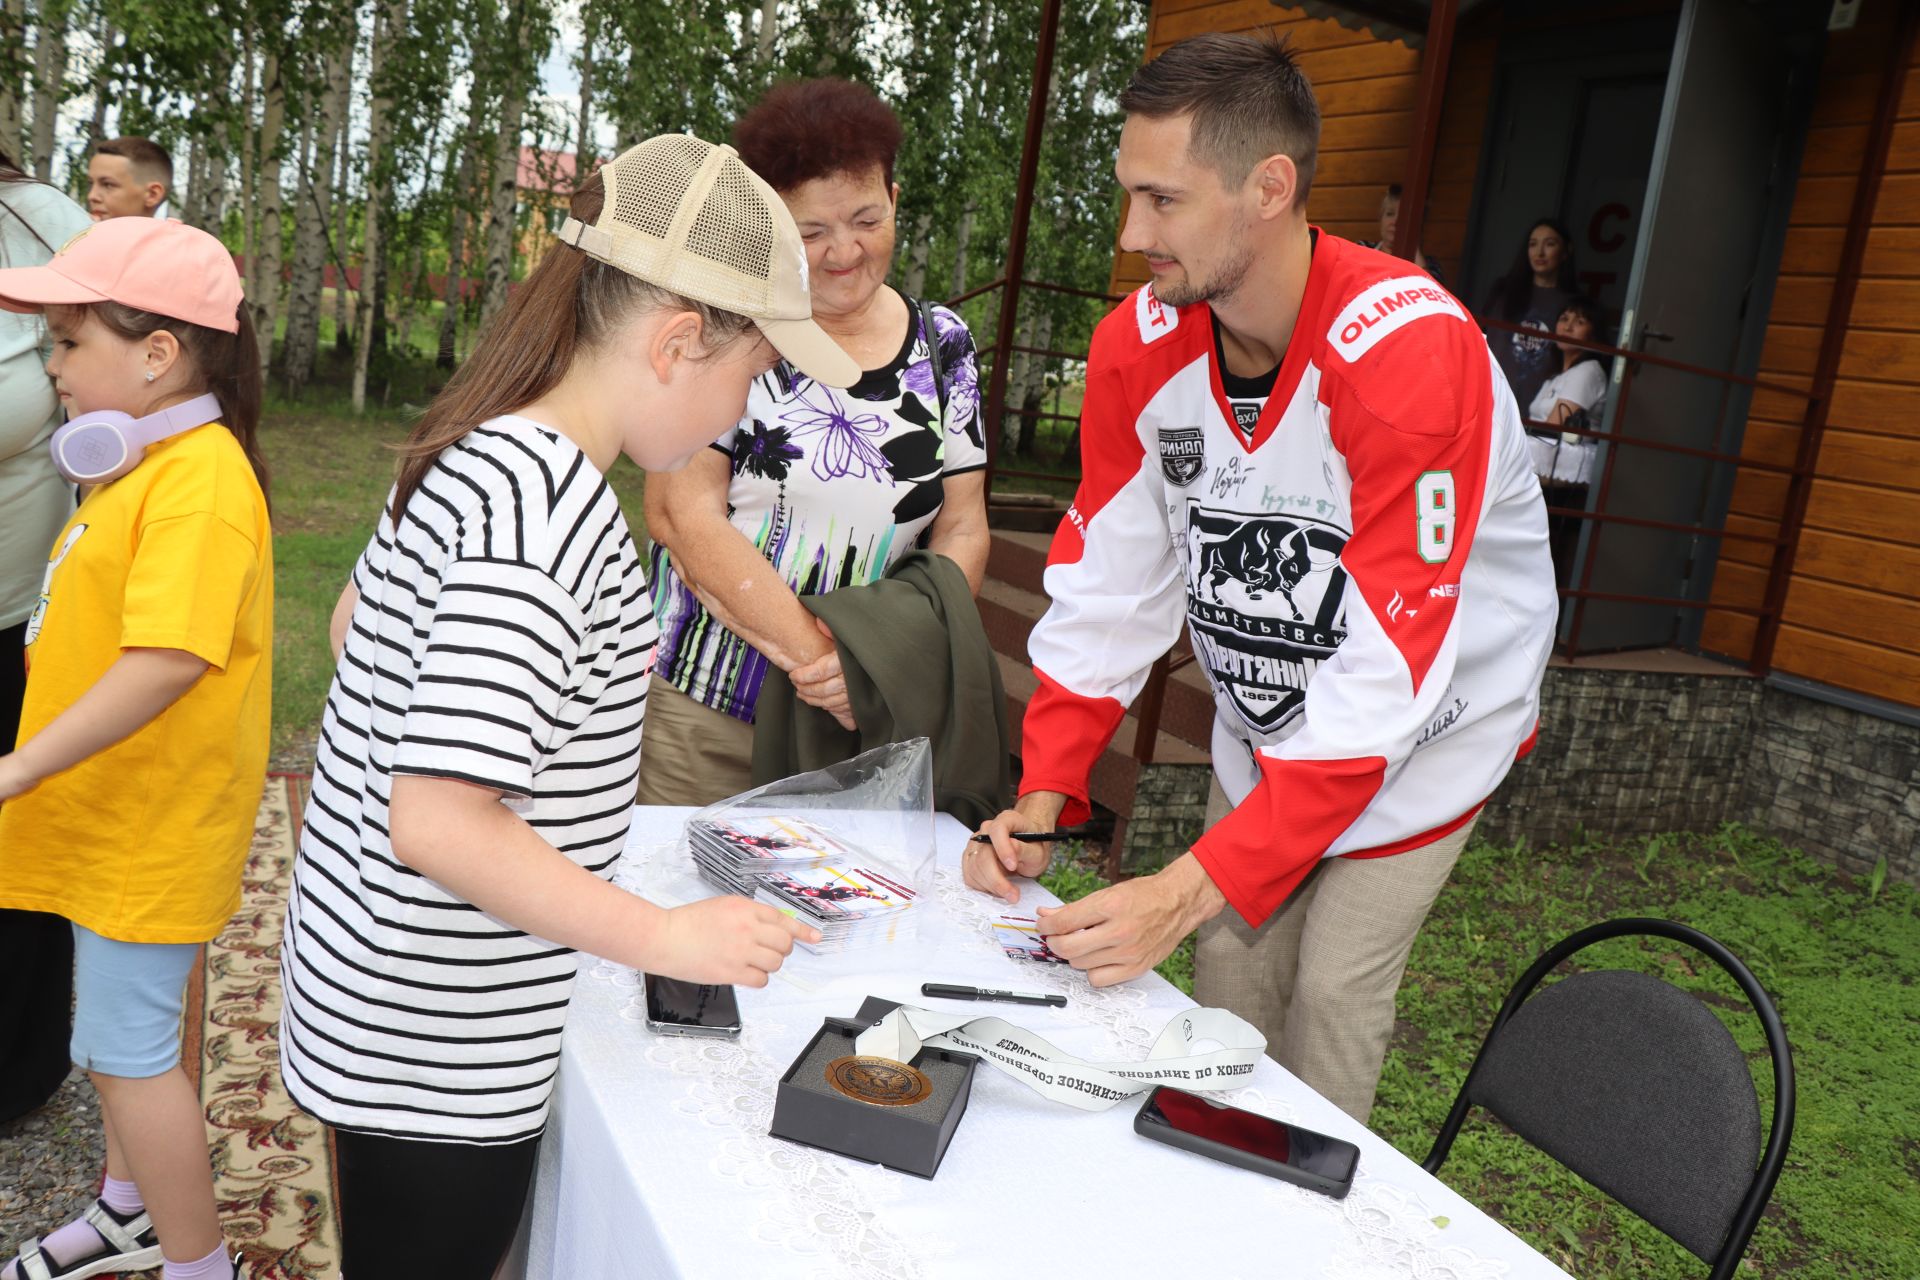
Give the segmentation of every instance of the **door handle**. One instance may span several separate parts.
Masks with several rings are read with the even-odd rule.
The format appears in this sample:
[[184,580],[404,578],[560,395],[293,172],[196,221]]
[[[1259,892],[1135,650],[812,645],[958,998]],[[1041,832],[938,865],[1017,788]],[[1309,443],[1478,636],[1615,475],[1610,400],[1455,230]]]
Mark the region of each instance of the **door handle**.
[[1643,328],[1640,333],[1640,337],[1643,343],[1647,341],[1654,341],[1671,342],[1675,340],[1673,335],[1649,328]]

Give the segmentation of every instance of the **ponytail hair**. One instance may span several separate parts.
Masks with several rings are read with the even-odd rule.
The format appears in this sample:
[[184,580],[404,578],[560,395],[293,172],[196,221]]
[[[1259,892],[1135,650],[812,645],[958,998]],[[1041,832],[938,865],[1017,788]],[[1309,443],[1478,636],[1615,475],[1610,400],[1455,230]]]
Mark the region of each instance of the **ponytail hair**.
[[[441,453],[489,420],[518,411],[551,392],[564,379],[579,352],[595,348],[632,315],[640,311],[690,311],[701,317],[704,346],[709,350],[724,347],[755,330],[746,316],[690,300],[589,256],[569,244],[553,245],[481,336],[474,351],[427,408],[401,447],[402,459],[389,513],[395,523]],[[597,171],[570,198],[570,214],[585,225],[594,226],[602,213],[606,190]]]
[[87,304],[87,309],[105,328],[126,341],[140,341],[161,330],[171,333],[179,343],[200,392],[214,395],[220,404],[223,425],[237,438],[265,496],[270,496],[270,471],[257,439],[263,399],[259,349],[248,305],[243,301],[237,309],[238,329],[231,333],[111,302]]

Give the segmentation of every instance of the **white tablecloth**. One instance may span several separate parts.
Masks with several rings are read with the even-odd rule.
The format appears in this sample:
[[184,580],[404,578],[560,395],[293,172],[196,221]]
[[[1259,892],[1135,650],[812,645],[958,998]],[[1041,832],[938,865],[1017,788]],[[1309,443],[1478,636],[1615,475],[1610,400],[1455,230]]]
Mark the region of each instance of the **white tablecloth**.
[[[1563,1272],[1267,1058],[1243,1088],[1224,1095],[1238,1105],[1355,1141],[1363,1154],[1352,1194],[1335,1200],[1140,1138],[1132,1132],[1133,1101],[1093,1115],[1052,1104],[985,1063],[975,1073],[969,1108],[934,1180],[923,1180],[768,1137],[776,1081],[826,1016],[851,1016],[867,994],[930,1006],[971,1009],[1029,1027],[1067,1052],[1094,1059],[1138,1058],[1169,1017],[1193,1003],[1155,975],[1097,992],[1075,972],[1006,959],[984,932],[1002,907],[961,887],[957,863],[967,832],[945,816],[939,820],[939,891],[919,945],[904,953],[868,952],[856,960],[799,956],[763,991],[739,991],[745,1029],[738,1041],[706,1041],[649,1034],[633,971],[589,963],[578,980],[526,1231],[526,1275],[539,1280],[687,1277],[975,1277],[1005,1272],[1028,1276],[1364,1277],[1563,1277]],[[622,879],[647,884],[644,864],[668,859],[687,809],[639,809]],[[923,980],[1069,993],[1065,1009],[928,1000],[917,993]],[[1030,885],[1020,911],[1053,902]]]

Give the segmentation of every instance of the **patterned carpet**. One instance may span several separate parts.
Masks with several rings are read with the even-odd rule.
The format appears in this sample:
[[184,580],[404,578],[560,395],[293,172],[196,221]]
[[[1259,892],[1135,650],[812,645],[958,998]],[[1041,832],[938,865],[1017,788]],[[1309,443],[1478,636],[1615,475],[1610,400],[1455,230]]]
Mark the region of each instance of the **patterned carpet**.
[[198,1069],[213,1150],[217,1194],[228,1240],[240,1247],[253,1280],[317,1280],[337,1274],[336,1195],[325,1129],[290,1102],[279,1077],[277,1033],[280,1014],[279,946],[307,782],[305,776],[280,774],[269,777],[245,874],[241,909],[208,949],[207,962],[190,995],[184,1060]]

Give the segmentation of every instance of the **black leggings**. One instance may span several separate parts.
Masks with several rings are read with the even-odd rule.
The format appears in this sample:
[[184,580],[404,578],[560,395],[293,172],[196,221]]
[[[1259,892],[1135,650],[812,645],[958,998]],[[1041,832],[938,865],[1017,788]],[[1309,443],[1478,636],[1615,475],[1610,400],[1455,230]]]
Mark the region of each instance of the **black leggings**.
[[351,1280],[490,1280],[516,1235],[534,1170],[539,1138],[501,1146],[399,1139],[334,1130],[340,1193],[341,1274]]

